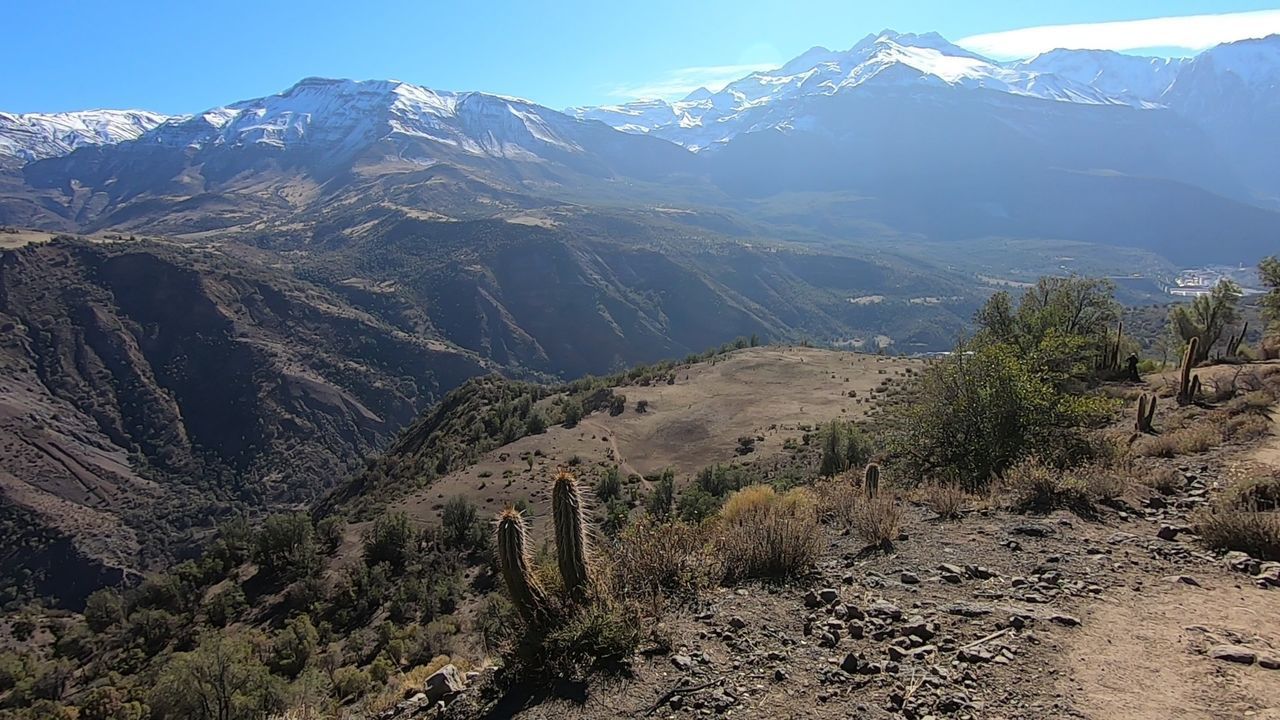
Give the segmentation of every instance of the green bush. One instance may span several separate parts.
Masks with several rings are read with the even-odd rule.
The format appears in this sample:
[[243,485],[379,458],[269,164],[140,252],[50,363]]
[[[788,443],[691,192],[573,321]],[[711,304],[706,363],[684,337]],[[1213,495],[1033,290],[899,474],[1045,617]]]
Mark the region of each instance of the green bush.
[[307,576],[319,569],[319,556],[313,528],[310,518],[304,512],[273,515],[267,518],[255,538],[253,560],[267,573],[274,578],[293,579]]
[[319,644],[319,635],[309,616],[304,614],[290,620],[272,641],[270,666],[274,672],[290,677],[295,677],[301,672]]
[[[414,534],[406,514],[399,512],[382,515],[377,519],[364,535],[362,542],[362,554],[365,564],[374,565],[380,563],[387,563],[397,570],[402,570],[408,561],[414,541]],[[446,516],[449,511],[446,506]]]
[[595,487],[595,494],[597,499],[602,503],[607,503],[621,496],[622,486],[620,472],[617,466],[612,466],[605,471],[598,480]]
[[90,629],[96,633],[102,633],[124,620],[124,604],[119,592],[109,588],[105,588],[96,591],[87,597],[84,613],[85,619]]
[[654,481],[654,487],[647,500],[646,508],[649,514],[659,519],[666,519],[673,513],[675,497],[674,480],[674,472],[670,469],[665,469]]
[[886,435],[890,452],[907,477],[958,483],[967,490],[982,489],[1000,473],[1025,457],[1036,455],[1055,465],[1069,465],[1083,460],[1091,450],[1086,431],[1106,421],[1114,411],[1115,403],[1104,398],[1078,395],[1059,389],[1045,374],[1038,372],[1014,346],[998,343],[960,346],[955,353],[929,366],[909,388],[911,398],[892,419]]
[[487,534],[480,520],[475,506],[461,496],[455,496],[447,502],[442,512],[442,524],[441,539],[445,546],[452,548],[475,549],[483,547],[487,539]]

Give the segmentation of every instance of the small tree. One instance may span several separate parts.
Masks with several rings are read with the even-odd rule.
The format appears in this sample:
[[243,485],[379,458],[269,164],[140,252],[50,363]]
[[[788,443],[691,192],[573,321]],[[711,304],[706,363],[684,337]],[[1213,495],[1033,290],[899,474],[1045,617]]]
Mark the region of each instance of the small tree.
[[1265,334],[1273,338],[1280,334],[1280,258],[1274,256],[1264,259],[1259,266],[1259,272],[1262,284],[1270,290],[1260,300],[1264,318],[1268,323]]
[[95,634],[104,632],[124,619],[124,608],[122,599],[117,591],[107,588],[103,588],[92,593],[87,599],[84,614],[87,625]]
[[659,519],[665,519],[673,513],[675,493],[674,488],[674,471],[668,468],[664,470],[655,482],[654,488],[648,497],[647,509],[650,514]]
[[832,420],[823,429],[821,436],[821,458],[819,470],[819,474],[826,477],[832,477],[848,469],[847,446],[847,439],[843,425],[837,420]]
[[1239,318],[1238,306],[1242,293],[1238,285],[1231,280],[1223,279],[1207,294],[1198,296],[1188,305],[1180,305],[1173,308],[1170,314],[1171,326],[1184,343],[1198,337],[1198,350],[1192,361],[1193,365],[1201,363],[1208,359],[1212,349],[1222,337],[1227,327],[1237,322]]
[[273,515],[268,517],[255,539],[253,559],[265,571],[274,577],[295,579],[306,576],[319,568],[319,556],[310,518],[303,512]]
[[162,669],[151,693],[151,705],[162,717],[185,718],[192,720],[250,720],[264,717],[283,709],[282,689],[278,680],[274,679],[254,651],[253,645],[244,637],[212,634],[202,638],[194,651],[176,654]]
[[398,512],[384,515],[378,518],[365,534],[363,539],[362,554],[367,565],[374,565],[384,562],[390,564],[395,570],[402,570],[407,564],[412,547],[414,534],[406,514]]
[[477,548],[483,543],[484,533],[475,506],[461,496],[455,496],[446,503],[442,513],[442,531],[441,540],[447,547],[460,548]]

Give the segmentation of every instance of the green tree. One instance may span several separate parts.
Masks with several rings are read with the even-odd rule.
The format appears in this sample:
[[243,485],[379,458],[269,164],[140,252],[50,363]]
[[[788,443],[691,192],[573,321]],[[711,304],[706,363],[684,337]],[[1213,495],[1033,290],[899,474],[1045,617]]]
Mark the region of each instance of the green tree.
[[1011,344],[960,345],[952,355],[929,366],[908,389],[911,398],[892,420],[887,432],[888,450],[909,477],[960,482],[966,489],[981,489],[997,475],[1023,457],[1038,455],[1054,463],[1069,464],[1088,453],[1087,430],[1108,420],[1113,410],[1113,402],[1102,398],[1073,394],[1059,389]]
[[272,641],[271,668],[276,672],[291,678],[298,676],[314,653],[319,643],[319,635],[309,616],[305,614],[292,618]]
[[1193,336],[1199,339],[1196,357],[1192,359],[1194,365],[1203,362],[1210,356],[1212,348],[1219,342],[1227,327],[1239,321],[1239,303],[1242,293],[1240,287],[1231,280],[1223,279],[1207,294],[1197,296],[1189,305],[1175,306],[1170,313],[1170,324],[1185,345]]
[[119,593],[113,589],[105,588],[93,592],[87,599],[84,614],[85,620],[91,630],[96,633],[104,632],[124,619],[124,606],[123,601]]
[[295,579],[307,576],[319,569],[319,555],[311,521],[305,513],[298,512],[273,515],[267,518],[255,539],[253,558],[256,563],[271,576],[279,578]]
[[843,424],[837,420],[832,420],[823,427],[820,440],[821,456],[819,474],[825,477],[832,477],[848,469],[847,446],[847,440]]
[[1259,266],[1259,272],[1262,283],[1269,290],[1260,300],[1264,317],[1268,322],[1268,335],[1280,335],[1280,258],[1273,256],[1263,259]]
[[601,476],[597,482],[595,488],[596,498],[602,503],[607,503],[621,496],[622,489],[622,485],[619,468],[616,466],[610,466]]
[[402,570],[408,562],[414,539],[414,533],[404,512],[396,512],[383,515],[377,519],[364,535],[362,543],[362,555],[366,564],[373,565],[386,562],[397,570]]
[[647,502],[647,511],[656,518],[665,519],[672,514],[674,507],[675,494],[674,485],[674,471],[668,468],[661,473],[656,480]]
[[442,512],[442,528],[441,539],[446,547],[457,548],[477,548],[482,546],[486,536],[475,506],[465,498],[459,495],[452,498],[447,502]]
[[248,720],[265,717],[283,709],[281,682],[273,678],[254,650],[253,645],[247,638],[223,634],[211,634],[201,639],[195,650],[176,654],[161,670],[150,697],[152,709],[161,718],[200,720]]

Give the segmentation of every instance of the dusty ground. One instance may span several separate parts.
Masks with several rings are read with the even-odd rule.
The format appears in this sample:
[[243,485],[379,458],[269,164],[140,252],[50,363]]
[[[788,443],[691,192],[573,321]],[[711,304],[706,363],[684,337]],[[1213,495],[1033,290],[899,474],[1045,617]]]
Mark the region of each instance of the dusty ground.
[[[855,420],[871,409],[870,392],[885,381],[902,380],[908,370],[921,367],[917,360],[799,347],[748,348],[679,372],[673,385],[627,386],[615,389],[628,398],[625,412],[618,416],[596,411],[572,429],[553,425],[545,434],[525,437],[485,455],[477,464],[441,478],[397,504],[416,522],[433,524],[447,499],[461,494],[479,505],[483,512],[494,513],[521,498],[533,504],[546,499],[545,489],[553,471],[576,457],[584,473],[594,472],[603,465],[618,465],[624,477],[674,469],[680,482],[711,464],[765,459],[779,455],[787,438],[799,441],[805,428],[838,417]],[[737,437],[760,437],[750,455],[737,455]],[[523,458],[537,453],[532,471]],[[639,401],[648,401],[645,413],[635,411]]]
[[[496,704],[462,701],[453,717],[590,718],[640,717],[843,718],[1056,718],[1123,719],[1280,718],[1280,670],[1210,659],[1207,648],[1227,642],[1280,657],[1280,592],[1226,566],[1185,530],[1173,540],[1157,537],[1163,525],[1184,526],[1196,508],[1242,473],[1279,471],[1280,439],[1273,434],[1246,446],[1227,445],[1198,455],[1143,461],[1145,467],[1170,466],[1179,470],[1179,487],[1159,503],[1150,489],[1136,486],[1122,502],[1087,520],[1062,511],[1043,518],[1017,515],[976,505],[961,521],[940,521],[921,505],[908,506],[904,535],[891,554],[868,552],[854,536],[829,527],[829,547],[815,576],[790,588],[750,585],[715,590],[700,606],[669,615],[651,632],[664,641],[636,658],[632,676],[612,684],[596,683],[579,701],[515,698]],[[645,419],[626,417],[599,421],[618,444],[623,454],[635,439],[662,437]],[[739,365],[707,370],[726,380],[753,366],[743,357]],[[673,441],[653,443],[675,459],[688,452]],[[784,406],[795,411],[815,398],[791,396]],[[754,414],[733,429],[772,424]],[[826,589],[836,597],[828,603],[810,596]],[[705,403],[725,392],[699,394]]]

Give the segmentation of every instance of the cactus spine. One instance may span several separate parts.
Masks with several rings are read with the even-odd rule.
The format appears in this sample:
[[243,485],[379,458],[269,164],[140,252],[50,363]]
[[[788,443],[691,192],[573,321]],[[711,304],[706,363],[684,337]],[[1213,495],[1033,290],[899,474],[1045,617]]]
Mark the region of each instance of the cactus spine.
[[868,499],[873,499],[878,496],[880,473],[880,467],[875,463],[870,463],[865,467],[864,478],[864,490]]
[[499,515],[496,531],[497,558],[503,578],[515,607],[523,619],[529,623],[537,623],[543,619],[547,610],[546,592],[531,571],[528,547],[528,529],[523,515],[513,508],[508,508]]
[[1183,405],[1193,403],[1201,385],[1198,376],[1191,373],[1199,347],[1199,338],[1193,336],[1189,341],[1184,355],[1180,375],[1179,387],[1177,397],[1178,403]]
[[1139,401],[1135,426],[1136,432],[1141,433],[1150,434],[1154,434],[1153,422],[1157,398],[1154,393],[1151,394],[1143,393]]
[[585,599],[590,586],[591,574],[590,548],[582,492],[576,478],[568,472],[559,472],[553,480],[552,496],[553,517],[555,529],[558,566],[567,591],[573,599],[580,601]]

